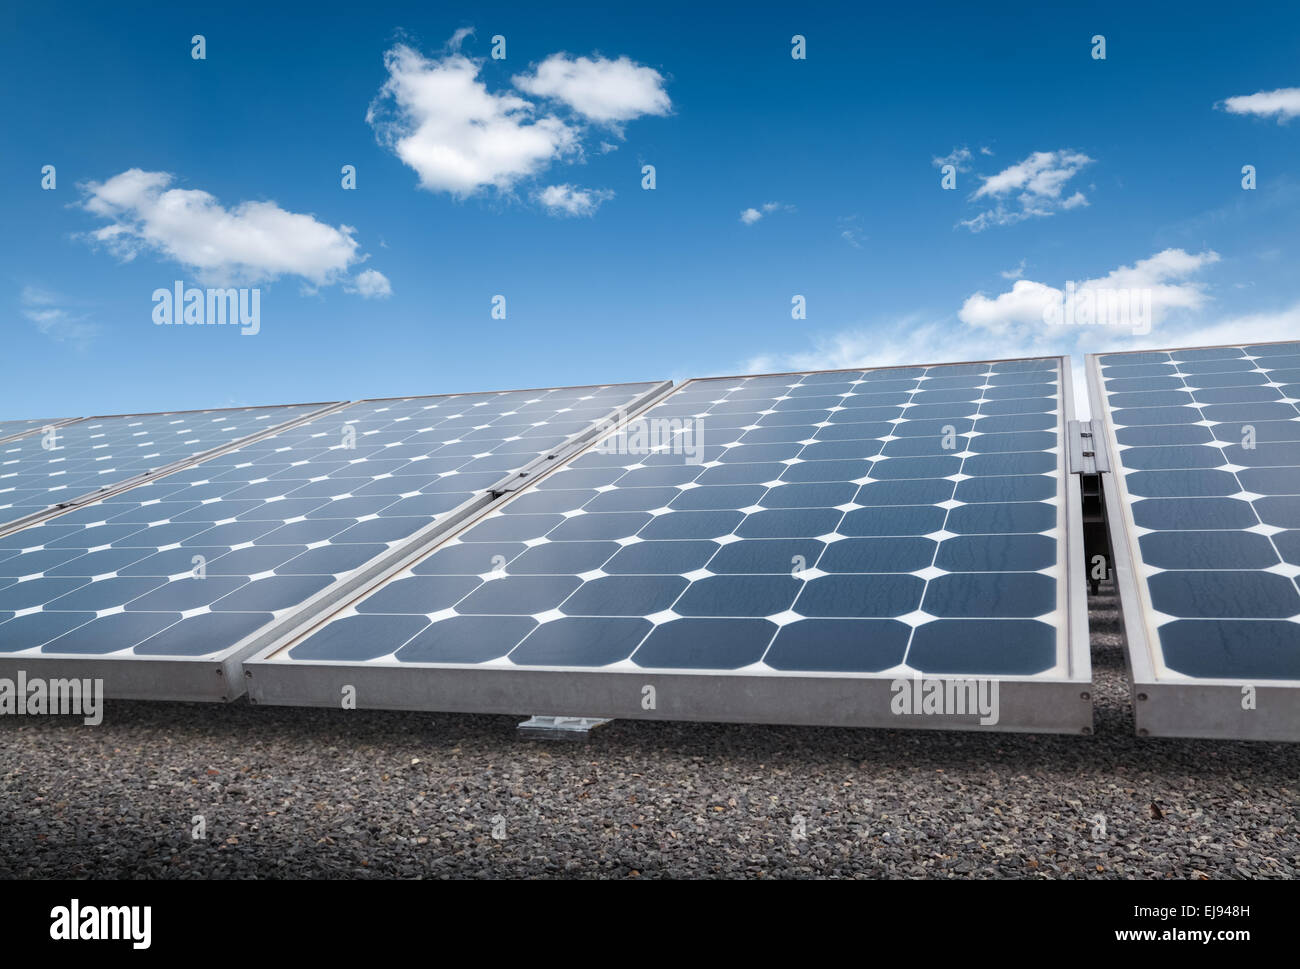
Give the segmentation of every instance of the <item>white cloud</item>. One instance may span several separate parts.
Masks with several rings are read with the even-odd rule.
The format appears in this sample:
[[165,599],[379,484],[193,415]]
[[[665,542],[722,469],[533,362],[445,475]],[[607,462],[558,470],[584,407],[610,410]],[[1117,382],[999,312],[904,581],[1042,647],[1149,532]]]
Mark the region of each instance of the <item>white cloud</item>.
[[1025,159],[995,174],[982,177],[982,185],[970,196],[974,200],[990,198],[996,203],[994,207],[960,223],[975,232],[997,225],[1010,225],[1030,218],[1049,216],[1060,210],[1067,210],[1088,205],[1087,198],[1078,190],[1065,199],[1061,198],[1063,187],[1085,166],[1094,160],[1082,153],[1068,150],[1035,152]]
[[1039,282],[1018,278],[1010,291],[1002,293],[991,299],[981,292],[974,294],[964,302],[958,314],[960,320],[969,326],[981,328],[995,334],[1001,335],[1012,329],[1023,326],[1043,325],[1045,309],[1062,298],[1063,291]]
[[965,172],[969,170],[969,163],[973,155],[968,148],[964,147],[954,148],[947,156],[937,156],[932,159],[932,164],[939,169],[946,165],[952,165],[958,172]]
[[598,56],[570,58],[566,53],[556,53],[543,60],[531,74],[517,74],[512,81],[519,89],[531,95],[558,100],[590,121],[599,124],[615,125],[646,115],[668,115],[672,103],[664,89],[665,79],[657,70],[635,63],[625,56],[613,60]]
[[84,185],[84,209],[110,222],[87,236],[128,262],[142,252],[154,252],[195,272],[203,282],[227,283],[237,281],[250,284],[273,280],[283,275],[297,275],[317,285],[331,283],[361,257],[350,226],[332,227],[309,215],[290,212],[269,201],[245,201],[228,210],[206,191],[170,187],[176,178],[172,174],[132,168],[101,182]]
[[68,301],[56,293],[33,286],[25,286],[20,293],[20,306],[22,314],[33,323],[42,334],[57,342],[71,344],[79,350],[85,350],[99,332],[99,326],[93,323],[83,314],[72,311],[67,306]]
[[1004,279],[1013,280],[1021,279],[1024,275],[1026,265],[1026,261],[1023,257],[1016,268],[1011,270],[1001,271],[1000,274]]
[[1229,97],[1217,105],[1230,113],[1263,117],[1277,117],[1279,124],[1300,115],[1300,88],[1283,88],[1270,91],[1263,91],[1248,95]]
[[848,216],[838,218],[837,222],[840,227],[840,238],[853,248],[862,249],[862,239],[861,220],[858,214]]
[[[1204,346],[1294,340],[1300,331],[1300,302],[1280,310],[1240,315],[1216,321],[1194,324],[1181,330],[1177,335],[1178,342],[1186,346]],[[1138,342],[1134,349],[1152,349],[1168,345],[1168,338],[1154,339],[1148,337]]]
[[430,59],[401,43],[386,52],[384,59],[389,76],[366,116],[380,141],[418,174],[421,187],[465,197],[489,186],[508,192],[520,179],[539,173],[556,160],[579,150],[578,129],[551,115],[535,118],[533,103],[513,93],[492,94],[479,78],[480,64],[455,51],[439,59]]
[[537,195],[537,199],[552,215],[575,216],[592,216],[603,202],[614,196],[613,192],[609,190],[584,189],[568,184],[546,186]]
[[743,364],[741,372],[750,373],[834,369],[864,366],[897,366],[949,361],[956,362],[990,357],[988,337],[976,337],[940,320],[928,320],[919,316],[911,316],[882,327],[857,327],[834,333],[814,336],[812,348],[789,353],[767,354],[751,358]]
[[746,225],[751,225],[759,221],[766,215],[778,211],[793,211],[793,206],[778,202],[767,202],[757,208],[752,207],[741,210],[740,221]]
[[1048,152],[1040,151],[994,175],[985,177],[983,184],[974,194],[975,198],[1004,195],[1014,190],[1021,190],[1034,196],[1058,197],[1063,184],[1071,178],[1084,166],[1093,160],[1080,153],[1066,151]]
[[1062,291],[1035,281],[1018,279],[1011,290],[991,298],[979,293],[966,300],[955,317],[914,315],[880,325],[862,325],[813,336],[810,348],[784,353],[768,353],[746,361],[742,373],[889,366],[1064,354],[1075,356],[1075,395],[1078,415],[1087,415],[1086,392],[1078,366],[1084,353],[1291,339],[1300,331],[1300,303],[1272,312],[1233,316],[1207,321],[1201,314],[1209,300],[1202,284],[1189,278],[1220,259],[1215,252],[1190,253],[1171,248],[1079,286],[1142,287],[1152,290],[1153,328],[1143,335],[1113,326],[1049,326],[1042,321],[1045,300],[1061,297]]
[[[1181,249],[1168,249],[1128,266],[1122,266],[1099,278],[1075,282],[1076,291],[1119,290],[1137,294],[1149,294],[1153,326],[1160,323],[1172,309],[1198,309],[1207,299],[1203,283],[1188,279],[1206,266],[1219,262],[1219,255],[1211,250],[1192,255]],[[1066,290],[1023,278],[1016,280],[1011,290],[990,298],[980,291],[968,298],[958,312],[958,318],[965,324],[1000,336],[1026,328],[1044,328],[1044,310],[1053,305],[1059,305],[1066,295]]]
[[[517,91],[492,92],[480,75],[484,62],[461,54],[461,46],[473,29],[463,28],[455,33],[441,56],[428,57],[404,44],[396,44],[383,57],[389,76],[365,115],[378,140],[418,174],[420,187],[464,198],[490,188],[510,194],[521,181],[539,176],[557,162],[582,160],[588,154],[583,140],[600,124],[606,135],[621,139],[623,123],[644,115],[666,115],[672,110],[661,73],[625,58],[549,56],[532,70],[513,77]],[[566,186],[552,186],[532,193],[535,199],[545,195],[558,204],[543,203],[551,213],[589,214],[613,194],[602,190],[576,190],[568,197],[555,194]],[[567,109],[563,117],[543,109],[524,94],[547,99]],[[619,147],[607,136],[590,149],[604,155]]]
[[390,282],[382,273],[374,269],[367,269],[357,274],[349,288],[349,292],[354,292],[367,299],[386,299],[392,295],[392,290]]

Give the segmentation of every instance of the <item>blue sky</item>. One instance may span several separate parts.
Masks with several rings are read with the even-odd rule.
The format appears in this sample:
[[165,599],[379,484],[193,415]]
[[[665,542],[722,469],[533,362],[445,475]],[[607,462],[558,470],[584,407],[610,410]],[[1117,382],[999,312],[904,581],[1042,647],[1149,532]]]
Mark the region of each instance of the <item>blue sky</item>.
[[[1300,169],[1300,10],[1295,4],[1137,12],[1128,5],[1006,5],[994,15],[963,5],[734,7],[593,5],[552,13],[537,5],[376,4],[297,12],[257,5],[9,5],[0,16],[0,115],[7,138],[0,160],[6,217],[0,290],[5,347],[0,418],[47,417],[704,376],[760,370],[953,361],[1026,354],[1278,339],[1300,335],[1300,286],[1296,271]],[[260,290],[260,331],[153,324],[153,293],[180,280],[193,287],[250,286]],[[1111,326],[1047,327],[1040,316],[1068,281],[1089,281],[1153,299],[1151,333]],[[941,188],[943,159],[956,166],[956,189]],[[344,164],[357,166],[357,190],[341,189]],[[807,59],[791,58],[792,35],[805,36]],[[1242,189],[1242,166],[1255,165],[1257,189]],[[642,165],[655,165],[656,189],[642,189]],[[494,34],[506,38],[505,60],[490,58]],[[506,297],[506,319],[490,318],[494,295]],[[791,319],[794,295],[807,299],[806,319]],[[44,165],[56,166],[56,188],[41,189]],[[206,59],[192,58],[192,35],[205,37]],[[1106,59],[1093,58],[1093,35],[1105,35]]]

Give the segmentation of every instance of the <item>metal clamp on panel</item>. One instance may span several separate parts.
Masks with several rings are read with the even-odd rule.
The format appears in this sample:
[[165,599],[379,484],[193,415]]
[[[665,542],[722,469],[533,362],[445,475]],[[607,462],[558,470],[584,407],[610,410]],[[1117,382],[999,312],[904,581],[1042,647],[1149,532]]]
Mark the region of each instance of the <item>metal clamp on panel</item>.
[[570,457],[582,451],[590,442],[589,437],[585,437],[579,441],[569,443],[532,461],[522,469],[496,484],[489,490],[495,499],[523,489],[551,468],[558,466]]
[[[510,477],[499,482],[490,489],[491,497],[495,499],[520,490],[532,482],[544,468],[535,462],[530,466],[515,473]],[[541,460],[546,465],[554,464],[559,454],[549,454]]]
[[559,466],[581,452],[593,442],[626,426],[629,420],[638,417],[668,394],[673,388],[672,381],[664,380],[659,382],[605,419],[593,422],[589,427],[554,450],[540,456],[487,490],[494,499],[519,491],[553,468]]
[[1088,582],[1091,593],[1096,596],[1100,591],[1101,575],[1098,566],[1099,556],[1106,575],[1110,575],[1111,551],[1106,519],[1104,474],[1109,474],[1110,466],[1104,442],[1102,421],[1095,419],[1088,421],[1069,420],[1067,427],[1068,447],[1067,470],[1079,477],[1085,555],[1088,565]]
[[1105,450],[1101,445],[1102,426],[1099,420],[1094,419],[1089,421],[1072,420],[1068,422],[1068,472],[1087,475],[1110,472],[1109,462]]

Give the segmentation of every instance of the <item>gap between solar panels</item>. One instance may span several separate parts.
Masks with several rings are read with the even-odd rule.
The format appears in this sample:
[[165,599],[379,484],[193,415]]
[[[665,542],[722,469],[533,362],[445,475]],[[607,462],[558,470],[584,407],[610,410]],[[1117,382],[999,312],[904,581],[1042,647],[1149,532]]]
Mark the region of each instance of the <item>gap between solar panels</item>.
[[73,418],[31,427],[14,437],[0,454],[0,537],[93,501],[100,500],[194,464],[343,406],[346,401]]
[[1092,355],[1087,358],[1089,389],[1110,469],[1103,489],[1138,733],[1144,735],[1300,742],[1300,341]]
[[532,715],[565,718],[633,718],[879,727],[1089,733],[1093,724],[1079,469],[1070,465],[1072,401],[1068,360],[1048,358],[690,380],[612,432],[508,494],[401,566],[373,576],[335,609],[275,640],[245,662],[251,700],[259,703]]
[[670,388],[666,382],[383,399],[339,404],[135,479],[0,537],[0,676],[99,678],[109,698],[231,700],[244,692],[241,660],[274,637],[347,599],[372,576],[398,567],[452,529],[626,414],[634,414]]
[[10,420],[0,421],[0,444],[5,444],[38,432],[59,428],[77,421],[82,418],[65,418],[54,420]]

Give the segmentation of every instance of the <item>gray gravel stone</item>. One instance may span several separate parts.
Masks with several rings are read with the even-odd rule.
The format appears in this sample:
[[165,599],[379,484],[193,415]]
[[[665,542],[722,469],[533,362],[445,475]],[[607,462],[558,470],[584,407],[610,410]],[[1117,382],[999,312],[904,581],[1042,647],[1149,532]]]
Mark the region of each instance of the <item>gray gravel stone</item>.
[[[473,877],[714,878],[866,877],[919,878],[1295,878],[1300,872],[1300,745],[1140,739],[1134,735],[1114,598],[1102,597],[1092,614],[1097,734],[1089,737],[856,730],[618,721],[603,727],[586,743],[544,743],[516,738],[517,718],[186,704],[109,703],[103,726],[89,729],[73,719],[0,717],[0,876],[106,878]],[[207,837],[192,838],[199,815]]]

